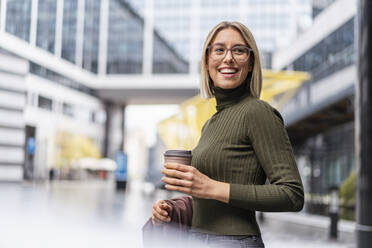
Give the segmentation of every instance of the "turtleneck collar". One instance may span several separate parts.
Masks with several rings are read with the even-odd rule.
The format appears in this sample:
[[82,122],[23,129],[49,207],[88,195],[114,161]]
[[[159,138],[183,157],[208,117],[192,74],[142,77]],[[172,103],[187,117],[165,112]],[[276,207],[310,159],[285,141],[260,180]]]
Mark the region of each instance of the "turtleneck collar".
[[247,81],[244,81],[241,85],[235,88],[227,89],[222,88],[214,86],[213,87],[214,92],[217,104],[216,108],[218,112],[233,105],[234,105],[244,98],[251,93],[246,89],[247,85]]

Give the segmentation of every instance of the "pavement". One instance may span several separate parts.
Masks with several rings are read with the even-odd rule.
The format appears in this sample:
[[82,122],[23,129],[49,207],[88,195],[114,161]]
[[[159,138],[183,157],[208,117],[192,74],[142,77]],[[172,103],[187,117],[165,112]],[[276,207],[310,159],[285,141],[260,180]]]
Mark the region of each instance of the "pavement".
[[[143,191],[143,184],[139,182],[131,182],[126,192],[116,192],[113,181],[62,181],[35,183],[0,183],[0,248],[32,248],[87,247],[91,248],[142,247],[142,236],[141,227],[150,216],[152,204],[157,200],[170,198],[174,195],[164,190],[158,190],[152,193]],[[315,248],[330,247],[350,248],[355,247],[354,222],[340,222],[340,239],[336,241],[328,239],[328,218],[300,213],[265,213],[265,221],[260,224],[266,248],[317,247]]]
[[338,224],[338,239],[336,240],[329,238],[329,224],[330,222],[328,217],[308,214],[301,212],[299,213],[265,213],[264,222],[260,224],[263,238],[267,247],[274,248],[311,247],[311,248],[315,247],[320,248],[324,247],[339,248],[355,248],[355,223],[353,222],[340,220]]

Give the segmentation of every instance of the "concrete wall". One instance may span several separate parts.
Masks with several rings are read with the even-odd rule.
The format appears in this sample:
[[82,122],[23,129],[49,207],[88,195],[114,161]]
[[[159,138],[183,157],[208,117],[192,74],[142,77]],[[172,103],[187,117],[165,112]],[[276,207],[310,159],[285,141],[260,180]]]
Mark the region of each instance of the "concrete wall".
[[25,125],[23,117],[23,108],[24,110],[26,96],[25,77],[28,70],[28,65],[27,61],[0,52],[0,181],[20,181],[23,177],[24,151],[25,135]]

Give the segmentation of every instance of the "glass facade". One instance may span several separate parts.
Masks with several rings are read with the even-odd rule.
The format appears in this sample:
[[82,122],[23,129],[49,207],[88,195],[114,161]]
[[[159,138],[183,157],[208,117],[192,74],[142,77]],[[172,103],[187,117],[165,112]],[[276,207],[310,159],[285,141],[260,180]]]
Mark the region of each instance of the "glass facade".
[[154,22],[156,31],[163,37],[164,37],[169,45],[173,47],[178,54],[184,59],[189,60],[190,56],[190,39],[191,25],[190,27],[191,21],[191,17],[184,14],[178,15],[179,9],[168,12],[170,13],[166,15],[162,14],[163,15],[155,15],[155,19]]
[[[349,120],[346,124],[341,124],[337,121],[332,124],[333,128],[327,131],[316,134],[307,139],[303,144],[294,146],[295,153],[306,162],[299,166],[302,176],[307,196],[306,211],[311,213],[328,215],[329,193],[330,187],[335,186],[339,187],[344,186],[345,181],[351,179],[355,168],[355,158],[354,135],[355,135],[354,122]],[[306,71],[311,73],[311,78],[309,83],[316,82],[338,72],[346,67],[356,64],[356,53],[354,41],[355,34],[354,29],[356,20],[354,16],[305,52],[292,63],[283,69],[292,69],[296,71]],[[341,207],[342,218],[347,218],[354,219],[354,214],[355,204],[348,204],[340,202],[340,209]],[[352,97],[343,99],[348,106],[352,106],[353,99]],[[321,125],[314,118],[315,125]],[[333,105],[334,111],[338,113],[335,106]]]
[[155,8],[170,9],[181,7],[182,8],[189,8],[191,5],[191,1],[187,0],[171,0],[173,1],[165,0],[158,0],[154,1],[154,6]]
[[[247,24],[252,30],[255,36],[259,47],[262,52],[270,52],[294,37],[302,22],[296,19],[298,16],[311,18],[311,0],[224,0],[203,0],[194,2],[187,0],[153,0],[153,22],[154,26],[152,66],[153,73],[188,73],[191,56],[195,62],[195,57],[200,55],[192,55],[193,39],[197,39],[200,53],[205,38],[210,29],[219,22],[225,20],[232,21],[236,20]],[[106,74],[127,74],[142,73],[144,55],[143,51],[144,41],[144,14],[147,0],[109,0],[109,12],[104,15],[108,17]],[[61,52],[61,57],[73,63],[82,57],[82,68],[94,73],[98,72],[99,49],[100,35],[107,32],[100,32],[101,0],[83,0],[84,12],[78,13],[79,0],[63,0],[63,10]],[[57,0],[38,0],[36,27],[36,46],[54,54],[56,33],[56,22]],[[7,0],[6,31],[26,41],[30,40],[30,25],[32,0]],[[82,34],[78,33],[79,16],[84,17],[81,24],[83,28]],[[76,41],[79,34],[83,38],[81,51]],[[297,15],[292,15],[293,10]],[[195,18],[201,19],[194,22]],[[296,6],[295,10],[290,8]]]
[[52,53],[54,53],[55,44],[56,12],[56,8],[57,0],[39,0],[38,5],[38,11],[37,30],[37,34],[36,45],[39,47]]
[[341,186],[343,182],[347,179],[352,171],[355,171],[354,133],[354,122],[349,122],[349,123],[338,126],[326,132],[317,135],[307,140],[305,144],[300,147],[296,147],[295,151],[297,155],[301,154],[302,158],[306,158],[307,163],[299,170],[306,173],[302,173],[301,172],[306,193],[308,194],[307,201],[308,211],[312,213],[323,214],[327,214],[327,201],[324,200],[329,193],[329,188],[332,186]]
[[166,39],[169,45],[184,59],[189,60],[190,56],[190,42],[191,22],[191,18],[190,14],[191,8],[191,1],[183,0],[175,0],[173,1],[162,0],[158,1],[154,1],[154,26],[159,35]]
[[205,39],[212,28],[217,24],[223,21],[230,20],[237,20],[233,17],[236,17],[236,13],[228,12],[230,11],[225,11],[222,8],[217,11],[213,13],[209,13],[202,16],[201,15],[200,26],[200,33],[201,31],[199,46],[199,52],[201,53]]
[[[154,26],[155,32],[153,46],[153,73],[187,73],[189,70],[189,64],[191,48],[191,35],[190,37],[191,29],[191,1],[183,0],[168,1],[166,0],[161,0],[159,1],[154,1]],[[168,55],[169,61],[166,61]]]
[[76,45],[77,23],[77,18],[78,0],[64,0],[63,18],[62,41],[62,50],[61,54],[62,58],[63,58],[73,63],[75,63]]
[[209,0],[201,0],[200,5],[202,13],[200,17],[200,46],[199,51],[201,51],[204,40],[210,30],[218,23],[222,21],[239,21],[245,24],[253,33],[259,49],[263,52],[272,52],[276,49],[287,45],[296,37],[297,33],[302,31],[311,25],[311,0],[292,1],[286,0],[231,0],[225,1],[219,0],[215,1]]
[[142,73],[143,47],[143,38],[144,34],[143,29],[143,20],[135,13],[131,7],[119,0],[110,0],[109,9],[108,47],[107,54],[107,74]]
[[315,18],[317,16],[325,9],[334,2],[336,1],[334,0],[313,0],[312,2],[313,14],[313,18]]
[[[311,18],[311,0],[224,0],[202,0],[198,1],[180,0],[153,0],[153,22],[154,26],[152,66],[153,73],[189,73],[189,61],[196,61],[197,51],[191,51],[194,47],[193,38],[197,39],[196,50],[199,45],[199,54],[205,38],[210,29],[219,22],[225,20],[232,21],[236,20],[247,24],[252,30],[255,36],[259,47],[262,52],[270,52],[280,44],[284,44],[294,37],[297,29],[302,29],[297,24],[302,22],[296,19],[298,15]],[[143,53],[144,39],[144,18],[146,4],[151,3],[146,0],[109,0],[109,13],[104,13],[103,17],[108,17],[106,74],[127,74],[142,73],[143,62],[145,58]],[[98,72],[100,36],[107,32],[100,32],[101,0],[63,0],[61,54],[62,58],[74,63],[82,59],[82,68],[94,73]],[[56,33],[56,22],[57,0],[37,0],[37,20],[33,21],[36,25],[36,46],[54,54]],[[31,9],[33,0],[7,0],[6,31],[26,41],[30,40]],[[82,51],[78,51],[81,44],[76,44],[79,34],[83,38]],[[78,13],[79,2],[84,4],[84,11]],[[78,34],[78,25],[82,24],[83,31]],[[294,10],[296,18],[291,14]],[[81,24],[79,16],[83,18]],[[201,19],[195,21],[195,17]],[[293,31],[294,26],[298,27]],[[295,10],[291,9],[295,5]]]
[[[201,0],[200,3],[202,7],[221,6],[219,7],[234,6],[238,6],[240,2],[239,0]],[[235,10],[238,11],[238,9]]]
[[6,28],[6,32],[14,35],[28,42],[30,38],[30,33],[31,11],[31,0],[7,0]]
[[295,71],[306,71],[312,73],[312,81],[317,81],[331,74],[355,63],[356,61],[356,53],[354,43],[354,26],[355,18],[352,18],[343,25],[317,44],[304,54],[293,62],[294,63],[288,67],[292,67]]
[[92,89],[67,77],[34,63],[30,62],[29,68],[30,72],[31,73],[36,75],[50,80],[55,83],[83,92],[90,95],[95,96],[97,95],[95,91]]
[[90,0],[85,2],[85,9],[84,32],[83,56],[83,68],[92,72],[97,73],[98,69],[98,61],[99,39],[100,15],[100,6],[101,0]]
[[189,64],[187,61],[180,57],[173,47],[169,46],[165,40],[160,36],[156,32],[154,35],[154,39],[153,62],[153,73],[157,74],[158,73],[188,73]]
[[[143,18],[144,17],[145,1],[146,0],[125,0],[126,4],[127,2],[129,6],[134,9],[135,12]],[[121,2],[123,2],[122,0]]]

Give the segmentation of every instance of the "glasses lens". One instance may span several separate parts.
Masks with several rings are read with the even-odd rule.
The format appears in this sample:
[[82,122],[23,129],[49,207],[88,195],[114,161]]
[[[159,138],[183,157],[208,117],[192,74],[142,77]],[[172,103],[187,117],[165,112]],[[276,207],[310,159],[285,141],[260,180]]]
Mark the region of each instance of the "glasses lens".
[[237,62],[244,62],[248,60],[249,56],[249,49],[247,47],[241,46],[236,46],[231,49],[232,54],[234,58]]
[[230,49],[227,49],[226,47],[219,45],[214,45],[209,48],[211,58],[216,61],[219,61],[223,59],[226,55],[228,51],[231,51],[231,53],[234,59],[238,62],[245,62],[248,60],[250,51],[248,47],[242,46],[236,46]]
[[226,54],[226,48],[224,46],[218,45],[214,45],[210,47],[210,54],[212,59],[215,60],[220,60],[224,58]]

